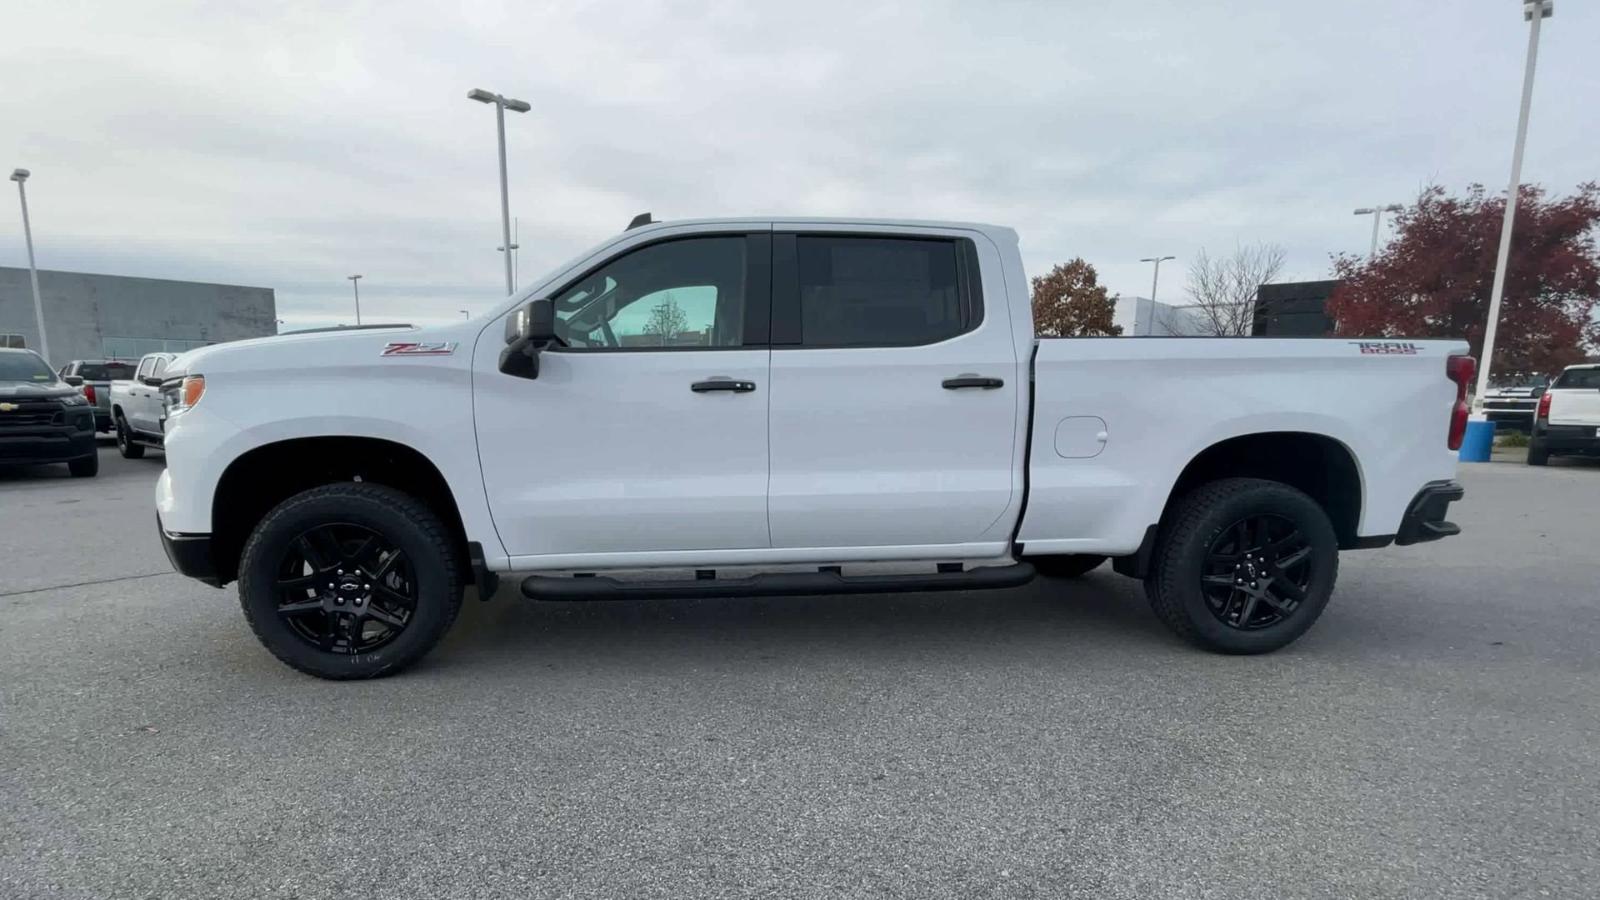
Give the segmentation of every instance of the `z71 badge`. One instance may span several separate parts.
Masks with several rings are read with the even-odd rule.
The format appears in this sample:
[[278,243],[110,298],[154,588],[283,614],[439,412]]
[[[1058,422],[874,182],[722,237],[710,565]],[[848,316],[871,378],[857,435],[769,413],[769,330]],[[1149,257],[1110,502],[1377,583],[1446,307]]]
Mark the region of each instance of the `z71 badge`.
[[1351,341],[1350,343],[1358,347],[1361,354],[1378,355],[1415,355],[1419,353],[1420,349],[1415,343],[1398,341]]
[[385,356],[410,355],[452,355],[456,347],[456,342],[390,342],[385,346],[380,355]]

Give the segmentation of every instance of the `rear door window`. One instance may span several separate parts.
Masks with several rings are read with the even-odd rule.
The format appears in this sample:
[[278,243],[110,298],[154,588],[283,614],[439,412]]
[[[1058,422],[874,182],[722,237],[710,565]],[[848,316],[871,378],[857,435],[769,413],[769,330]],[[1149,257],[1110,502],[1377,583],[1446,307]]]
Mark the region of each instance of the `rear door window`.
[[1600,389],[1600,368],[1588,368],[1586,369],[1570,369],[1563,372],[1551,386],[1555,389]]
[[805,347],[855,347],[924,345],[948,339],[976,327],[979,309],[965,286],[962,242],[956,240],[889,237],[799,234],[795,240],[795,264],[798,277],[799,345]]

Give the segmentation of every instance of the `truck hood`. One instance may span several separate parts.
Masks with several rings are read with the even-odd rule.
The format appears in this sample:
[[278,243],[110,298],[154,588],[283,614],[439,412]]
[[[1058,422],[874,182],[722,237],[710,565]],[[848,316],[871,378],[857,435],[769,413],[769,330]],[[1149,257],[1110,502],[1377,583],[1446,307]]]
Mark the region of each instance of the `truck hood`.
[[442,357],[470,351],[471,343],[485,323],[468,321],[440,326],[418,327],[407,324],[378,325],[310,330],[211,345],[186,352],[175,358],[165,371],[168,378],[191,374],[205,375],[266,368],[291,368],[299,370],[321,368],[335,369],[374,361],[390,353],[405,352],[406,346],[396,349],[393,345],[425,345],[438,347]]
[[0,382],[0,400],[49,399],[67,396],[78,392],[78,389],[60,382],[39,383],[19,382]]

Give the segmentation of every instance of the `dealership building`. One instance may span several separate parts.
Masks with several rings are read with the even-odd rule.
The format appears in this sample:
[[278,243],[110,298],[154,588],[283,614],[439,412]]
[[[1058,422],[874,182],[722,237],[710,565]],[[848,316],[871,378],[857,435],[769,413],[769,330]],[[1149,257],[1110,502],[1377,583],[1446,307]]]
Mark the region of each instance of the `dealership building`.
[[[268,288],[43,270],[37,273],[52,367],[57,369],[74,359],[134,359],[148,352],[187,350],[207,344],[274,334],[277,321],[274,290]],[[24,268],[0,267],[0,346],[23,346],[41,349],[28,270]]]

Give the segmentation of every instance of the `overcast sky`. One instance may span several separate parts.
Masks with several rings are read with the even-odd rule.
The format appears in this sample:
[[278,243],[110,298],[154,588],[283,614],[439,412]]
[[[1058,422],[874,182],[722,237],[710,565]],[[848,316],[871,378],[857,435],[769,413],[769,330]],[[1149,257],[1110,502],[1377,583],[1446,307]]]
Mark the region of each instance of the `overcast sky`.
[[[1095,264],[1114,293],[1149,295],[1148,255],[1176,255],[1160,297],[1179,299],[1185,263],[1201,248],[1224,253],[1240,242],[1275,241],[1289,249],[1289,278],[1325,277],[1330,252],[1365,252],[1371,223],[1352,208],[1412,199],[1423,184],[1502,186],[1507,179],[1526,37],[1518,0],[1386,0],[1202,2],[821,2],[405,2],[8,2],[0,51],[0,165],[25,167],[40,267],[274,287],[285,328],[350,321],[348,274],[361,273],[364,319],[423,322],[488,308],[502,294],[493,111],[464,97],[475,86],[528,100],[533,112],[507,119],[513,214],[520,216],[524,280],[618,231],[640,210],[662,219],[771,213],[973,219],[1017,227],[1031,275],[1078,254]],[[1561,0],[1545,25],[1524,177],[1559,192],[1600,176],[1600,12],[1590,0]],[[14,200],[0,204],[0,266],[27,264]]]

